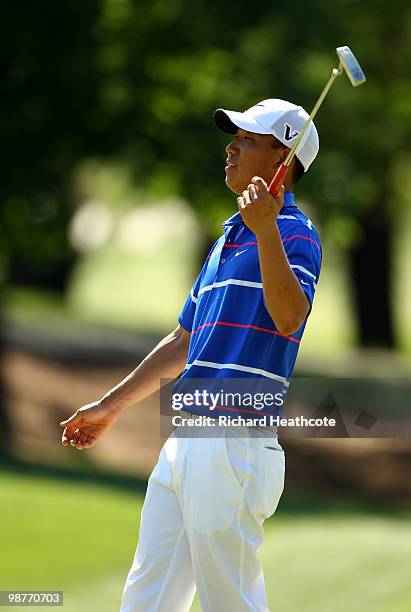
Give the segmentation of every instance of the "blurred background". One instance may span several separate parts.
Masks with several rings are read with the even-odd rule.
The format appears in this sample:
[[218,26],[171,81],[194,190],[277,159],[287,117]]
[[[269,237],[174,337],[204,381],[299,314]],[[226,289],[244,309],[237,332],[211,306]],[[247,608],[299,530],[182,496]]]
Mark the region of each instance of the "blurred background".
[[[336,62],[335,47],[346,44],[354,50],[367,76],[367,84],[355,91],[345,77],[338,79],[316,119],[321,141],[320,156],[296,189],[297,202],[316,225],[322,238],[324,255],[321,278],[297,363],[295,376],[385,379],[393,390],[397,380],[411,379],[411,80],[411,6],[401,1],[321,0],[249,4],[174,0],[39,0],[35,3],[4,2],[0,8],[1,92],[0,102],[1,166],[0,195],[1,368],[0,423],[0,589],[64,589],[66,612],[117,611],[122,589],[135,550],[146,481],[162,444],[157,395],[123,414],[117,426],[91,450],[79,452],[61,446],[59,422],[87,402],[94,401],[128,373],[166,332],[170,331],[211,244],[221,232],[221,223],[236,210],[236,201],[224,185],[225,136],[213,127],[212,114],[217,106],[242,110],[267,97],[281,97],[311,109]],[[290,612],[404,612],[410,610],[411,498],[411,443],[408,439],[361,439],[283,440],[287,458],[286,488],[276,515],[266,523],[266,540],[262,550],[270,608]]]

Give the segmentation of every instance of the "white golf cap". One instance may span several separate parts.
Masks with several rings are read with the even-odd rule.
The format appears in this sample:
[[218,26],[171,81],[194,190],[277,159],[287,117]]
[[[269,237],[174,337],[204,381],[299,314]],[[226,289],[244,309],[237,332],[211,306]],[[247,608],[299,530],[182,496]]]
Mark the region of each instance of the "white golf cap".
[[[224,132],[234,134],[238,128],[258,134],[270,134],[290,149],[309,118],[308,114],[302,107],[280,99],[266,99],[243,112],[232,111],[219,108],[214,113],[215,124]],[[296,157],[300,160],[306,172],[317,155],[319,150],[319,138],[317,130],[312,120],[296,150]]]

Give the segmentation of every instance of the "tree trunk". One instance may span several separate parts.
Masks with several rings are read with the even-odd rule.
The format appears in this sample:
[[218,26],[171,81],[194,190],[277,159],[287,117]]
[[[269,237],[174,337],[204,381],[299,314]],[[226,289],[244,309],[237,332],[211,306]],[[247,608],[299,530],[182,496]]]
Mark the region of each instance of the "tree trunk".
[[352,282],[354,306],[358,323],[359,345],[366,347],[394,348],[395,342],[393,326],[392,297],[392,223],[388,215],[378,204],[360,220],[363,236],[349,253],[349,266]]
[[0,312],[0,457],[7,457],[10,453],[12,446],[12,432],[11,423],[6,403],[5,391],[3,377],[3,337],[2,333],[3,327],[3,320]]

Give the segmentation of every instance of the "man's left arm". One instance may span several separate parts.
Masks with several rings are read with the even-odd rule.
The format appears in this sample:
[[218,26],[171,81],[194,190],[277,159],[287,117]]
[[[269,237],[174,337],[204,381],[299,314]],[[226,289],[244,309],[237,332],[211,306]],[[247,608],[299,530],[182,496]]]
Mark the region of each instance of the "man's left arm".
[[274,226],[269,234],[256,235],[258,247],[264,297],[267,309],[278,331],[285,335],[289,335],[296,332],[302,325],[310,310],[310,303],[297,278],[291,268],[284,250],[278,228]]
[[278,331],[285,335],[290,335],[299,329],[308,315],[311,306],[309,301],[290,265],[284,249],[276,221],[277,216],[283,204],[284,192],[283,186],[275,200],[270,193],[266,182],[258,177],[253,177],[252,182],[237,200],[238,206],[244,222],[256,236],[257,241],[264,297],[267,309]]

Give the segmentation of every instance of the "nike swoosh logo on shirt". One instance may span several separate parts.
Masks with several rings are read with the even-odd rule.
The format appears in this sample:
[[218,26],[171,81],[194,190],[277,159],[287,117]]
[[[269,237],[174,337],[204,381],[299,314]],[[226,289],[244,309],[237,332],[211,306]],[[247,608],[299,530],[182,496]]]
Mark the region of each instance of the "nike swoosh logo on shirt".
[[238,251],[236,252],[234,256],[236,257],[243,253],[247,251],[249,249],[244,249],[246,250]]

